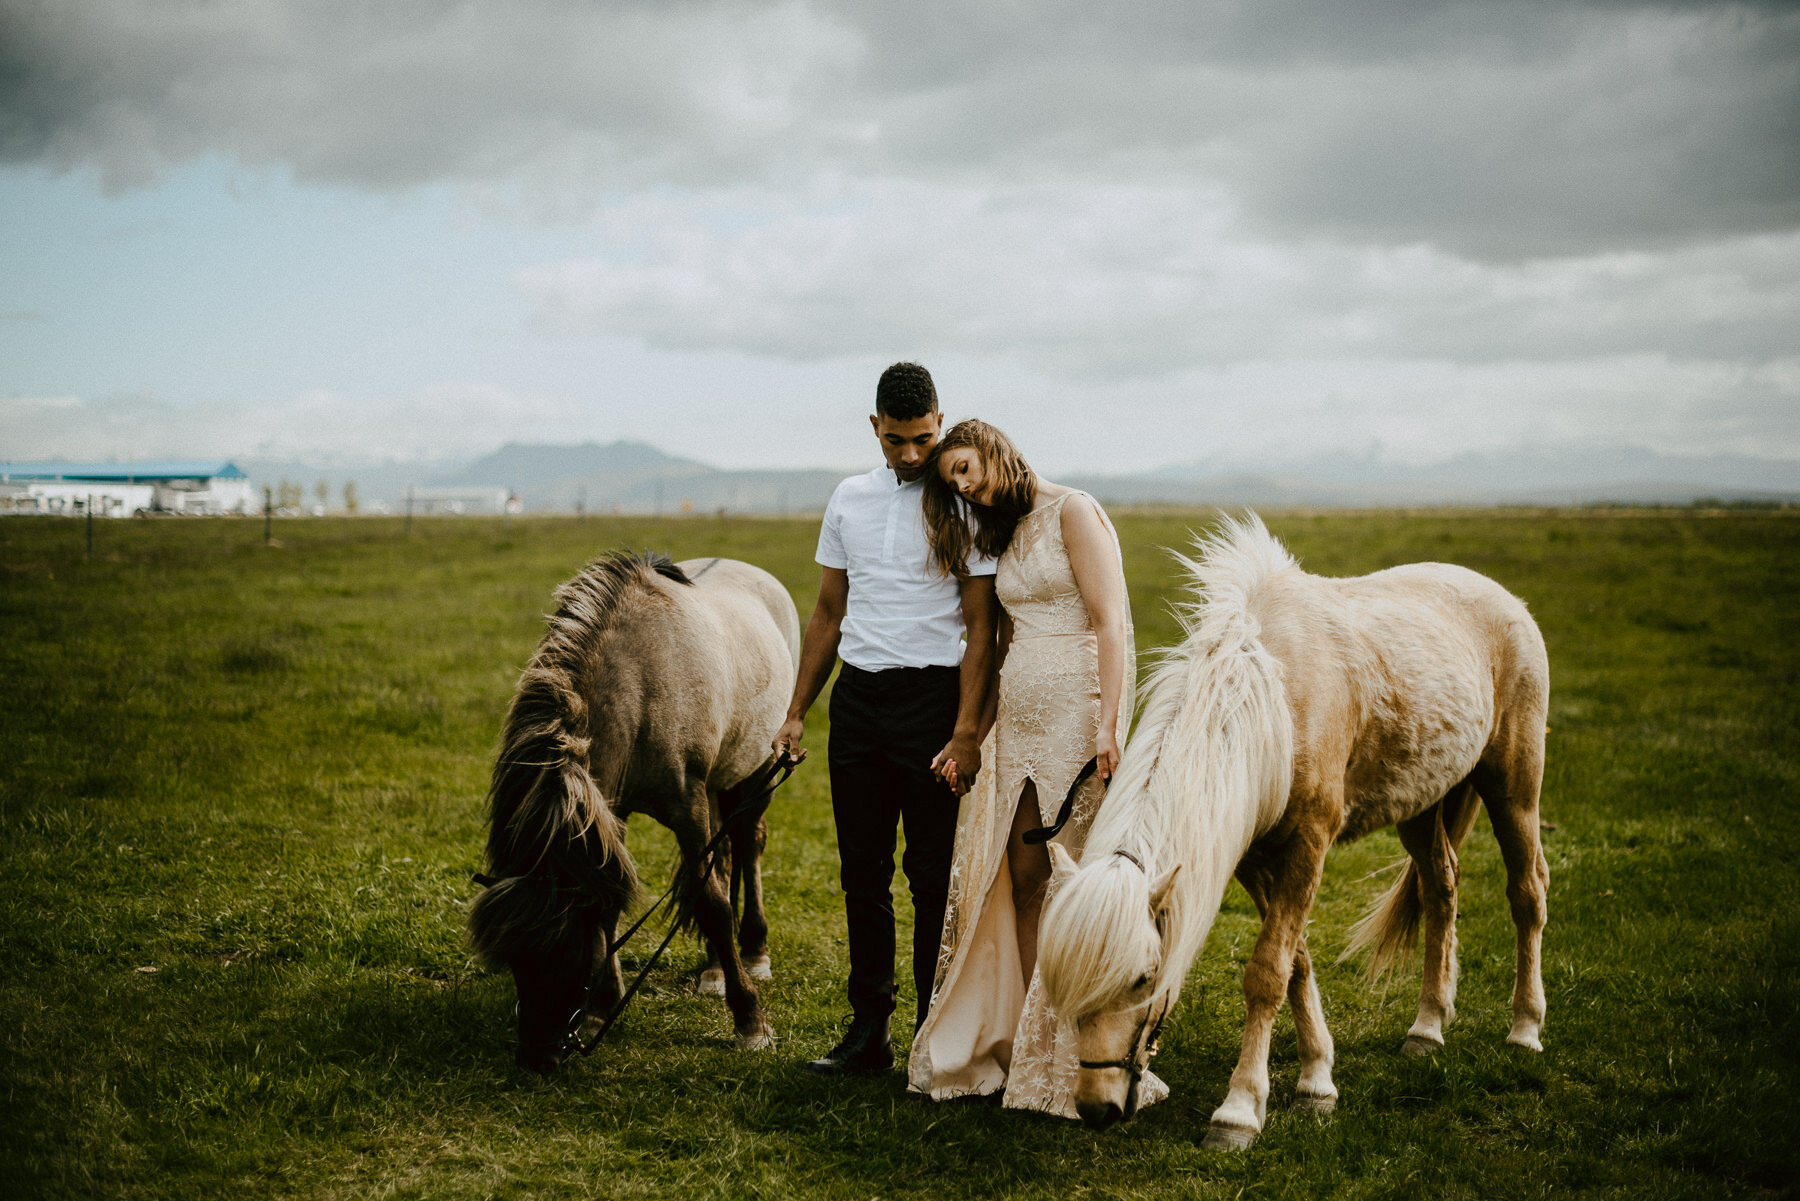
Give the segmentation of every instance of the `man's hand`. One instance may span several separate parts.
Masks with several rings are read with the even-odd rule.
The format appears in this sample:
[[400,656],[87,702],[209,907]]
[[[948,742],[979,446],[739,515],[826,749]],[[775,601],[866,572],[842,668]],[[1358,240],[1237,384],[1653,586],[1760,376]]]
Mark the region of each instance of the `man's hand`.
[[790,717],[782,725],[772,741],[772,749],[778,754],[785,754],[796,759],[801,753],[799,745],[804,735],[804,724],[802,718]]
[[959,796],[965,794],[972,786],[981,768],[981,755],[979,744],[970,736],[953,737],[931,762],[931,771],[940,778]]

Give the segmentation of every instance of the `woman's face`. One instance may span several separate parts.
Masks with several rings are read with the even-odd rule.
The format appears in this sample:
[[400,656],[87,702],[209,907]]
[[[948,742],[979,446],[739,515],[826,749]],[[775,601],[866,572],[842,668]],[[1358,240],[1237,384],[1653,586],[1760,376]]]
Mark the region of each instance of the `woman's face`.
[[938,465],[940,475],[944,483],[972,503],[990,507],[995,501],[995,482],[978,452],[973,447],[955,447],[942,454]]

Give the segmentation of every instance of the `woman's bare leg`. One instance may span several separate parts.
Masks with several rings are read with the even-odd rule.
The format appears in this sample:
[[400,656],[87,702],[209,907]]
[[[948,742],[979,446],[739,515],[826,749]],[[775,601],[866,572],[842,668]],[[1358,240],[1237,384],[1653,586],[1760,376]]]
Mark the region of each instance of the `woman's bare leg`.
[[1035,967],[1039,919],[1052,870],[1046,846],[1026,844],[1022,834],[1041,825],[1035,780],[1027,779],[1020,794],[1009,835],[1007,854],[1016,919],[1016,933],[1023,979],[1028,988]]

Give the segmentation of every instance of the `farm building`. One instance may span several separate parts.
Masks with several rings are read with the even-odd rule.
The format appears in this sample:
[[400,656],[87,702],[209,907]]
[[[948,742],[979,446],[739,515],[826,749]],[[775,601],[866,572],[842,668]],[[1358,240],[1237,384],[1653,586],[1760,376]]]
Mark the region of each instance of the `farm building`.
[[95,516],[125,517],[141,513],[209,514],[248,513],[259,511],[262,505],[245,473],[229,461],[166,461],[130,463],[24,462],[0,463],[0,513],[80,515],[92,510]]

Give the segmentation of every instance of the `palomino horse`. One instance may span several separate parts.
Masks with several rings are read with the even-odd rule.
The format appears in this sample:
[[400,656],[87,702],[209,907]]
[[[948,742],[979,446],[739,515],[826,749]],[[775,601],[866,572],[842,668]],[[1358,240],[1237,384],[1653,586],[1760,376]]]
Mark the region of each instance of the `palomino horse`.
[[[600,558],[558,589],[556,611],[517,688],[492,777],[487,855],[492,882],[469,911],[470,944],[484,965],[512,970],[518,993],[518,1063],[548,1073],[578,1044],[588,1010],[604,1013],[618,1003],[623,985],[612,943],[618,919],[637,894],[638,876],[625,844],[625,818],[642,811],[674,832],[680,851],[680,914],[697,925],[718,965],[741,1048],[767,1048],[773,1036],[750,977],[769,975],[758,863],[767,828],[736,821],[727,834],[729,854],[701,863],[712,833],[743,803],[755,803],[744,786],[770,759],[769,745],[785,714],[798,662],[799,624],[791,597],[771,575],[749,564],[719,558],[674,564],[664,555],[617,553]],[[726,888],[733,862],[744,885],[744,914],[733,945],[734,912]]]
[[1329,846],[1395,823],[1410,860],[1402,878],[1356,930],[1351,948],[1372,948],[1376,970],[1408,951],[1422,916],[1425,931],[1424,978],[1419,1010],[1403,1049],[1420,1054],[1437,1049],[1454,1014],[1457,851],[1484,802],[1502,852],[1517,939],[1511,1044],[1538,1051],[1545,1009],[1539,957],[1549,877],[1537,830],[1548,692],[1548,663],[1540,633],[1521,602],[1484,576],[1444,563],[1408,565],[1349,580],[1312,577],[1251,516],[1198,543],[1199,562],[1185,559],[1195,599],[1177,608],[1187,637],[1152,670],[1139,722],[1077,866],[1053,845],[1057,876],[1040,931],[1040,971],[1051,1004],[1077,1025],[1081,1063],[1075,1095],[1080,1116],[1095,1128],[1131,1116],[1156,1035],[1216,917],[1228,879],[1235,873],[1263,916],[1261,930],[1243,979],[1247,1018],[1240,1058],[1205,1141],[1212,1148],[1246,1148],[1265,1125],[1271,1028],[1284,993],[1293,1009],[1301,1063],[1295,1106],[1320,1112],[1334,1108],[1333,1043],[1322,1014],[1304,932]]

